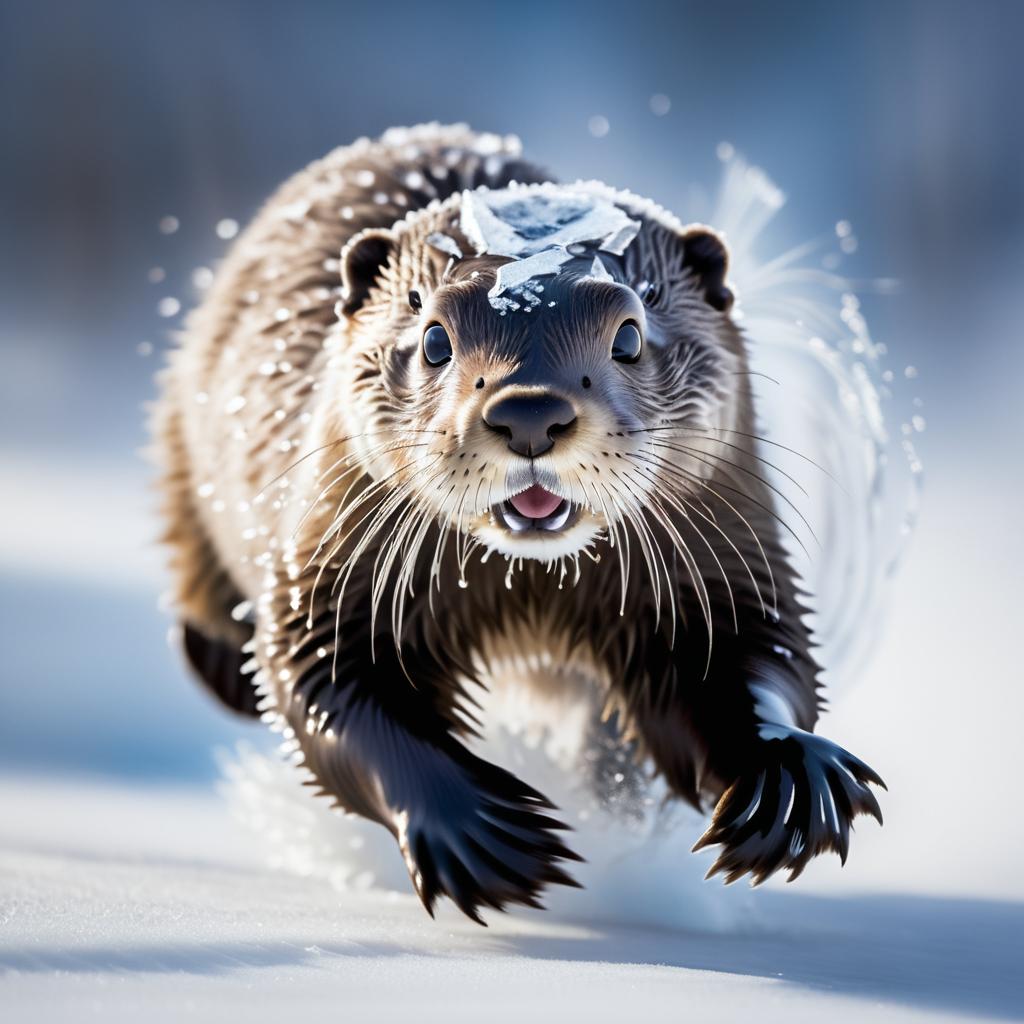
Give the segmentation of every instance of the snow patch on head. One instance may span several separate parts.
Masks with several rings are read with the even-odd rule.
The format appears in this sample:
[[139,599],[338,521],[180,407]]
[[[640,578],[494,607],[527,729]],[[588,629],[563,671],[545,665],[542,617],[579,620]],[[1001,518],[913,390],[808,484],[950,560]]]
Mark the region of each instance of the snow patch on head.
[[516,261],[499,267],[496,282],[487,295],[491,305],[502,314],[524,307],[528,310],[540,303],[539,293],[544,290],[533,282],[535,278],[556,275],[565,263],[592,250],[601,250],[621,255],[639,232],[642,223],[632,219],[610,199],[583,188],[544,185],[514,187],[494,191],[483,189],[463,192],[460,229],[480,255],[504,256]]

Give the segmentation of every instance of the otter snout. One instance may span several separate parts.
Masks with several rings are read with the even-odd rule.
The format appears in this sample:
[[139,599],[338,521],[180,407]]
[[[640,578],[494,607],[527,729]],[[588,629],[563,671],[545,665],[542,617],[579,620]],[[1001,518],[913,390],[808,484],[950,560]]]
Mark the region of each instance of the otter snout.
[[483,409],[482,417],[485,424],[493,431],[507,438],[508,447],[517,454],[528,457],[538,457],[553,448],[556,436],[565,432],[575,423],[577,416],[576,409],[567,399],[553,392],[542,389],[506,387],[490,398]]

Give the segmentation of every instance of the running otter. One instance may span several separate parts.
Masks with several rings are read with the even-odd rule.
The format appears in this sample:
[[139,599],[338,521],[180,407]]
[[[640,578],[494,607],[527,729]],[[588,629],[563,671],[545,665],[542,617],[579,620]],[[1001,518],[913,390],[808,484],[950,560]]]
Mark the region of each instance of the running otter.
[[688,803],[716,802],[710,826],[696,844],[722,847],[710,871],[760,882],[781,868],[794,877],[822,850],[847,856],[850,821],[860,813],[882,817],[868,783],[883,784],[867,764],[814,732],[821,689],[797,581],[787,559],[773,490],[762,474],[744,338],[730,317],[726,246],[709,227],[684,225],[648,200],[592,182],[561,186],[521,158],[516,140],[430,124],[337,150],[287,181],[235,244],[165,371],[155,424],[176,599],[187,656],[200,678],[229,706],[279,727],[320,795],[391,830],[427,911],[444,894],[476,921],[481,908],[538,903],[546,885],[575,885],[563,862],[580,858],[563,843],[550,801],[517,777],[470,752],[477,726],[473,692],[504,652],[545,654],[588,674],[620,736]]

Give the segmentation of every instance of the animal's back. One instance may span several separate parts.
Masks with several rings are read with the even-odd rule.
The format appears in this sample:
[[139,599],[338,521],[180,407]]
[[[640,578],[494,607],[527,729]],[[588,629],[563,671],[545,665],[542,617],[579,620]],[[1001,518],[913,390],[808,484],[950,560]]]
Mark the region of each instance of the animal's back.
[[[543,170],[523,160],[517,137],[474,132],[464,125],[429,124],[389,130],[378,140],[363,139],[338,148],[289,178],[268,200],[220,265],[205,300],[188,318],[182,340],[161,376],[163,398],[156,408],[154,428],[169,530],[163,538],[172,545],[173,598],[186,623],[185,647],[195,667],[212,663],[233,678],[243,658],[234,652],[250,631],[231,617],[231,610],[256,589],[260,569],[249,550],[239,551],[239,538],[268,527],[247,517],[253,499],[267,500],[267,487],[303,454],[302,441],[314,413],[311,404],[341,299],[340,253],[359,232],[391,226],[405,215],[467,189],[547,180]],[[229,687],[241,709],[251,710],[253,701],[243,679]],[[342,459],[348,450],[343,443],[332,452],[333,461]]]

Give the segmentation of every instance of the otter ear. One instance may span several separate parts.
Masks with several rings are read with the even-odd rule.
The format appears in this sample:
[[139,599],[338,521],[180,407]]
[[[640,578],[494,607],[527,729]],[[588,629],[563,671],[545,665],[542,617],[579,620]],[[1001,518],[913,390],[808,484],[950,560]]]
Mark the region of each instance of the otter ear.
[[735,296],[725,284],[728,265],[728,252],[722,239],[710,229],[702,225],[692,225],[683,230],[681,237],[683,248],[683,263],[703,289],[705,299],[712,308],[724,312],[731,308]]
[[395,241],[394,235],[385,229],[369,228],[353,236],[341,250],[341,272],[343,291],[342,301],[338,305],[339,314],[351,316],[364,304],[379,273],[386,264]]

